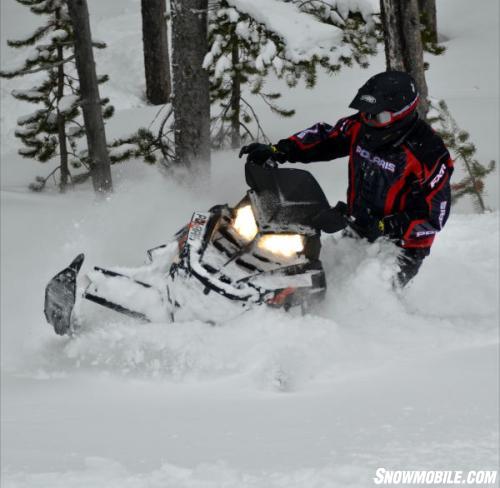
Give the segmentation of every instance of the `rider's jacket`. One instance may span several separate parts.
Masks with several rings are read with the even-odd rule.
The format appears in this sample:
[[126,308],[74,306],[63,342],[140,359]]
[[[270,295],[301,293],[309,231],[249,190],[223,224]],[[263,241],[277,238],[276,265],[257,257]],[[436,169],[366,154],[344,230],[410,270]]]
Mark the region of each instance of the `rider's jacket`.
[[325,123],[319,123],[277,143],[276,147],[286,161],[307,163],[349,156],[349,181],[347,195],[348,211],[359,226],[368,228],[374,221],[388,215],[405,213],[410,223],[401,236],[400,246],[407,248],[430,248],[436,234],[444,225],[449,215],[451,195],[449,182],[453,169],[453,162],[442,140],[425,121],[417,119],[408,132],[397,143],[373,149],[363,142],[363,126],[357,114],[342,119],[333,127]]

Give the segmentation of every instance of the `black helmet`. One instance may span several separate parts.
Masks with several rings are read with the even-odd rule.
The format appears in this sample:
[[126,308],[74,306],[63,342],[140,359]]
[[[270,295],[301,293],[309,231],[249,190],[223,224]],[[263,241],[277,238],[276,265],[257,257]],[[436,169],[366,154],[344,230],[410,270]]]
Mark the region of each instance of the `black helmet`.
[[370,78],[359,90],[349,107],[359,110],[361,114],[361,118],[364,123],[373,127],[386,127],[413,114],[418,104],[419,98],[415,81],[411,75],[401,71],[387,71],[378,74]]

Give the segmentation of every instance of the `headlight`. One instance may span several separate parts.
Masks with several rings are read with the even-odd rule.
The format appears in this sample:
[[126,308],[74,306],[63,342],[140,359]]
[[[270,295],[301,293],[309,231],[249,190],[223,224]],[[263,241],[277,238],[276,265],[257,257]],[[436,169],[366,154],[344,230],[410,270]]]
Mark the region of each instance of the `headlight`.
[[[304,250],[304,244],[303,237],[297,234],[265,234],[258,241],[257,246],[261,249],[268,252],[281,255],[285,257],[291,257]],[[246,241],[249,242],[254,239],[258,232],[256,221],[250,204],[236,209],[236,216],[233,223],[234,230]]]
[[236,217],[234,221],[233,226],[236,231],[241,237],[247,241],[253,240],[257,233],[258,229],[253,213],[252,209],[250,205],[245,206],[241,207],[236,210]]
[[269,234],[261,237],[258,242],[258,247],[274,254],[279,254],[285,257],[291,257],[295,254],[304,250],[304,244],[302,236],[295,234]]

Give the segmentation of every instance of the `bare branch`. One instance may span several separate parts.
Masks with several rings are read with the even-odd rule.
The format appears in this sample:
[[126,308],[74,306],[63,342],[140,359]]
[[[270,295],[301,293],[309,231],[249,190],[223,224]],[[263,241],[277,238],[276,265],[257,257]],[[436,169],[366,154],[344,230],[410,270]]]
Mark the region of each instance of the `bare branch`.
[[270,141],[262,127],[260,123],[260,121],[255,111],[251,105],[242,97],[241,96],[241,101],[248,107],[251,112],[258,127],[258,130],[262,135],[264,137],[265,141],[269,143]]

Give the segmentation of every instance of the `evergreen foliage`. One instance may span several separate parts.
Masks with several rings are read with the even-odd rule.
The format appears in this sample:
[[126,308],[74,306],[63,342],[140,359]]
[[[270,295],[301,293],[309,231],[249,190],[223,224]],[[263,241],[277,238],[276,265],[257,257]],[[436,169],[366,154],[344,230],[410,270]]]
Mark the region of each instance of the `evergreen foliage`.
[[340,2],[337,0],[284,0],[297,6],[301,11],[312,15],[322,22],[335,26],[341,29],[343,34],[342,44],[349,47],[350,54],[341,58],[343,64],[347,66],[352,66],[353,62],[358,63],[362,68],[367,68],[369,64],[369,57],[375,54],[377,49],[377,43],[382,41],[383,34],[379,16],[360,11],[355,3],[349,5],[348,2]]
[[[421,28],[421,33],[422,43],[424,51],[436,55],[442,54],[446,51],[446,47],[438,43],[435,35],[429,23],[428,17],[426,12],[420,12]],[[428,64],[426,64],[426,68],[428,68]]]
[[[86,179],[85,177],[73,178],[68,167],[77,168],[84,167],[89,170],[88,150],[79,150],[78,141],[86,133],[81,116],[79,84],[74,63],[74,42],[73,31],[65,0],[15,0],[19,3],[29,8],[32,13],[44,17],[44,24],[25,37],[17,40],[8,40],[8,46],[15,48],[32,47],[23,64],[15,69],[0,71],[0,76],[7,78],[14,78],[43,72],[43,78],[37,75],[35,84],[30,90],[15,90],[11,93],[16,99],[35,104],[39,107],[31,113],[19,118],[15,136],[21,140],[24,146],[17,151],[24,157],[34,159],[43,163],[57,156],[60,163],[57,169],[60,174],[58,185],[63,192],[69,180],[73,183]],[[103,110],[103,118],[107,119],[113,115],[114,109],[109,103],[109,98],[101,99]],[[31,190],[39,191],[43,189],[53,171],[47,178],[38,177],[30,186]],[[95,48],[102,49],[107,46],[101,42],[92,42]],[[107,75],[98,76],[98,83],[105,83],[108,79]]]
[[312,15],[321,22],[333,25],[342,30],[342,38],[336,55],[314,55],[307,59],[297,59],[283,38],[269,27],[246,13],[238,11],[228,0],[212,0],[209,18],[209,43],[211,48],[204,61],[204,67],[210,71],[212,106],[218,106],[218,113],[212,118],[212,142],[215,147],[225,146],[230,140],[233,148],[240,144],[240,129],[242,133],[241,139],[267,139],[264,133],[255,110],[244,94],[248,92],[261,98],[271,111],[283,117],[290,117],[296,112],[292,109],[284,108],[278,104],[280,93],[266,91],[265,86],[266,77],[271,73],[284,80],[289,87],[294,87],[302,78],[309,89],[315,86],[318,67],[332,74],[339,71],[342,66],[351,66],[354,62],[363,67],[368,67],[368,56],[375,53],[380,34],[373,15],[363,17],[361,13],[339,8],[334,0],[294,0],[288,1],[294,9]]
[[[142,158],[146,164],[154,164],[158,163],[167,168],[176,161],[174,140],[173,135],[173,114],[171,104],[166,104],[160,108],[149,127],[141,127],[134,133],[126,137],[117,139],[110,144],[110,158],[112,163],[130,158]],[[159,127],[153,130],[156,121],[160,116],[164,110]]]
[[484,200],[484,178],[495,170],[496,162],[492,160],[485,166],[475,158],[476,150],[475,145],[471,142],[469,133],[459,127],[449,110],[446,103],[441,99],[437,104],[431,103],[431,109],[429,112],[428,121],[433,124],[436,130],[441,136],[449,149],[462,161],[465,172],[465,175],[458,183],[452,184],[452,203],[454,203],[463,196],[468,195],[472,197],[476,210],[483,213],[487,210]]

